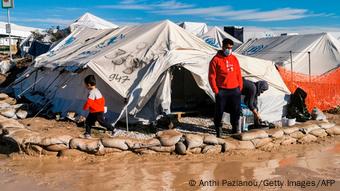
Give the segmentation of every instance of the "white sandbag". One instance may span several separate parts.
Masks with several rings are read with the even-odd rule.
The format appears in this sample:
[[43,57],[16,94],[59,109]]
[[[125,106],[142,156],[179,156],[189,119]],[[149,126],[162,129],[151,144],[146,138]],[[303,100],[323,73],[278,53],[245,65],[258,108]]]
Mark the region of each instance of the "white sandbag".
[[216,136],[214,135],[206,135],[208,136],[204,136],[203,143],[209,145],[216,145],[218,144],[218,140]]
[[58,156],[61,157],[79,157],[88,155],[86,153],[76,149],[65,149],[67,150],[62,150],[58,152]]
[[11,107],[17,110],[23,107],[25,105],[23,104],[14,104],[16,105],[12,105]]
[[297,141],[298,140],[289,136],[285,136],[287,137],[284,137],[280,143],[282,145],[288,145],[295,144]]
[[13,108],[4,108],[6,109],[1,109],[0,112],[1,115],[8,118],[13,118],[15,116],[16,110]]
[[230,138],[226,138],[228,139],[224,139],[225,146],[226,150],[235,150],[237,148],[238,142],[237,140]]
[[272,138],[264,138],[262,139],[254,139],[250,141],[254,144],[254,145],[256,148],[260,147],[272,141]]
[[111,153],[115,153],[122,152],[122,150],[120,149],[115,148],[105,147],[104,150],[106,154]]
[[157,132],[156,136],[160,141],[163,147],[164,146],[173,146],[179,141],[183,134],[175,130],[166,130],[164,131]]
[[291,133],[289,136],[296,139],[299,139],[305,136],[305,134],[300,131],[296,131],[298,132]]
[[0,63],[0,70],[1,74],[5,74],[11,70],[11,67],[12,69],[15,65],[15,64],[10,62],[10,60],[2,60]]
[[23,124],[22,124],[16,120],[12,119],[8,119],[0,121],[0,129],[4,129],[13,127],[14,128],[25,128]]
[[39,144],[39,145],[46,146],[57,144],[63,144],[67,146],[68,147],[69,147],[69,143],[70,141],[73,137],[69,135],[54,135],[56,136],[52,136],[43,138]]
[[249,141],[255,139],[267,138],[268,136],[268,135],[265,131],[261,130],[253,130],[248,132],[242,133],[241,134],[234,136],[238,139],[242,141]]
[[20,119],[25,119],[27,117],[28,113],[27,111],[19,109],[16,113],[16,116]]
[[335,126],[333,127],[326,130],[326,131],[330,136],[339,135],[340,135],[340,126]]
[[171,145],[173,146],[163,146],[149,147],[149,149],[150,149],[157,152],[165,152],[170,153],[175,151],[175,145]]
[[72,149],[77,149],[85,152],[94,154],[100,152],[104,152],[104,147],[99,139],[88,139],[78,138],[74,138],[72,139],[71,139],[69,147]]
[[311,131],[310,134],[315,136],[321,138],[328,136],[327,132],[323,129],[318,129]]
[[302,138],[298,140],[298,144],[299,143],[303,144],[317,141],[317,137],[313,136],[315,135],[308,134]]
[[153,146],[161,146],[161,144],[159,140],[155,138],[152,138],[150,139],[143,140],[139,139],[126,139],[125,142],[128,146],[130,149],[135,150],[133,149],[147,148]]
[[307,124],[309,125],[305,125],[299,129],[301,130],[299,131],[305,132],[303,133],[307,134],[314,130],[319,129],[321,128],[316,124]]
[[123,150],[128,150],[129,148],[127,144],[126,143],[126,139],[124,138],[119,137],[116,137],[112,138],[102,138],[101,141],[104,146],[104,147],[115,148]]
[[325,123],[320,123],[317,125],[323,129],[328,129],[333,127],[337,124],[331,123],[323,122]]
[[280,147],[278,145],[273,143],[274,142],[270,142],[258,148],[261,149],[259,150],[270,152],[274,150],[276,150]]
[[54,144],[47,146],[44,148],[48,151],[58,152],[64,150],[69,149],[69,147],[67,145],[63,144]]
[[284,136],[284,131],[280,129],[268,129],[270,130],[266,130],[266,134],[267,133],[269,137],[276,138],[276,139],[281,138]]
[[0,101],[0,110],[8,108],[9,108],[13,107],[9,104],[3,101]]
[[206,145],[202,150],[202,152],[203,154],[208,153],[214,154],[221,153],[222,149],[222,146],[220,145]]
[[8,98],[10,97],[8,95],[4,93],[0,93],[0,101],[5,100]]
[[237,144],[235,149],[238,150],[251,150],[255,149],[255,145],[250,141],[238,141],[238,144]]
[[285,128],[281,129],[283,130],[285,135],[288,135],[295,132],[299,131],[299,128],[297,127],[287,127],[289,128]]
[[15,105],[17,103],[16,99],[10,97],[4,100],[2,101],[11,105]]
[[177,144],[176,142],[175,149],[176,153],[181,155],[185,155],[186,153],[187,148],[186,147],[184,143],[182,142],[178,142]]
[[32,138],[37,137],[39,137],[39,134],[35,132],[26,129],[18,128],[9,128],[5,130],[14,130],[8,134],[4,136],[3,135],[3,139],[17,143],[18,145],[22,145],[23,144],[25,139],[28,140],[32,137]]
[[199,147],[203,144],[203,137],[199,135],[191,134],[186,134],[185,136],[184,134],[186,144],[188,149]]
[[134,152],[138,154],[144,155],[149,154],[155,154],[158,152],[149,149],[147,148],[142,148],[138,149],[135,149]]

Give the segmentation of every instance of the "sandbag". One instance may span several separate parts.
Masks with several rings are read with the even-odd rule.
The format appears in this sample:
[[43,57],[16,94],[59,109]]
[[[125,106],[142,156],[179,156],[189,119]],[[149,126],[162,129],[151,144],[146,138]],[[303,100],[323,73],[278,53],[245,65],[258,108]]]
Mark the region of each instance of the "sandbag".
[[323,129],[328,129],[333,127],[337,124],[331,123],[320,123],[317,125]]
[[276,150],[280,147],[278,145],[273,143],[274,142],[270,142],[258,148],[260,149],[260,150],[269,152],[275,150]]
[[149,147],[149,149],[157,152],[166,152],[170,153],[175,151],[175,145],[171,145],[173,146],[161,146]]
[[282,145],[286,145],[295,144],[297,141],[298,140],[289,136],[287,136],[283,138],[280,143]]
[[233,150],[237,148],[238,142],[237,140],[234,140],[230,138],[231,139],[225,139],[225,142],[224,140],[226,150]]
[[69,149],[69,147],[67,145],[63,144],[54,144],[47,146],[44,148],[48,151],[59,152],[59,151]]
[[295,132],[299,131],[299,128],[295,127],[291,127],[287,128],[283,128],[282,130],[283,130],[285,135],[288,135]]
[[13,128],[23,128],[21,129],[25,128],[24,125],[13,119],[7,119],[0,122],[0,129]]
[[308,134],[306,135],[302,138],[298,140],[298,144],[299,143],[303,144],[317,141],[317,137],[313,136],[315,135]]
[[281,138],[284,136],[284,131],[280,129],[268,129],[270,130],[266,130],[266,134],[267,133],[269,137],[276,138],[276,139]]
[[8,108],[9,108],[13,107],[9,104],[3,101],[0,101],[0,110]]
[[192,154],[200,154],[202,150],[203,149],[199,147],[195,147],[195,148],[188,149],[187,153],[188,152]]
[[2,101],[6,103],[7,103],[11,105],[15,105],[17,103],[16,100],[16,99],[10,97],[4,100]]
[[296,131],[298,132],[291,133],[289,136],[296,139],[299,139],[305,136],[305,134],[300,131]]
[[67,146],[68,147],[69,147],[69,143],[72,138],[72,136],[68,135],[54,135],[56,136],[47,137],[43,138],[39,144],[39,145],[43,146],[47,146],[57,144],[63,144]]
[[251,150],[255,149],[255,145],[250,141],[238,141],[238,144],[237,144],[235,149],[238,150]]
[[319,129],[321,128],[317,125],[315,124],[309,124],[300,128],[300,131],[305,132],[303,133],[307,134],[314,130]]
[[333,127],[326,130],[326,131],[330,136],[339,135],[340,135],[340,126],[335,126]]
[[264,138],[262,139],[254,139],[250,141],[254,144],[254,145],[256,148],[260,147],[272,141],[272,138]]
[[204,136],[203,143],[209,145],[217,145],[218,143],[217,137],[213,135],[206,135],[208,136]]
[[8,95],[4,93],[0,93],[0,101],[5,100],[8,98],[10,97]]
[[105,153],[113,153],[122,152],[122,150],[117,148],[115,148],[105,147],[104,149]]
[[57,156],[62,157],[77,157],[84,156],[88,155],[86,153],[76,149],[66,149],[68,150],[63,150],[59,151]]
[[0,112],[0,114],[8,118],[13,118],[16,114],[15,115],[16,111],[14,108],[4,108],[6,109],[1,109]]
[[310,134],[320,138],[325,137],[328,135],[326,131],[323,129],[317,129],[312,131],[308,134]]
[[186,147],[184,143],[182,142],[178,142],[177,144],[176,142],[175,149],[176,153],[181,155],[185,155],[186,153],[187,148]]
[[203,137],[199,135],[191,134],[187,134],[183,136],[185,137],[185,142],[186,144],[188,149],[199,147],[203,144]]
[[28,140],[32,137],[39,137],[39,134],[35,132],[30,131],[30,130],[18,128],[12,129],[14,128],[7,128],[12,130],[15,130],[4,136],[3,135],[3,139],[17,143],[18,145],[22,145],[23,144],[25,139]]
[[100,153],[104,153],[104,147],[100,140],[98,139],[90,139],[78,138],[74,138],[70,141],[69,145],[71,149],[78,149],[85,152],[93,154]]
[[182,133],[179,132],[175,130],[167,130],[163,131],[157,132],[156,136],[160,141],[162,146],[172,146],[176,144],[180,139],[182,137]]
[[221,153],[222,149],[222,146],[220,145],[206,145],[202,150],[202,152],[203,154],[208,153],[215,153],[213,154]]
[[113,138],[102,138],[101,141],[104,147],[115,148],[123,150],[128,150],[129,148],[127,144],[126,145],[126,140],[125,138],[115,137]]
[[155,154],[158,152],[145,148],[141,148],[139,149],[135,149],[134,152],[142,155],[147,154]]
[[25,119],[27,117],[28,113],[27,111],[19,109],[16,113],[16,116],[20,119]]
[[259,139],[263,138],[267,138],[268,136],[268,135],[265,131],[261,130],[255,130],[251,131],[237,135],[234,137],[242,141],[248,141],[259,138]]
[[151,139],[144,140],[138,139],[126,139],[125,142],[129,148],[133,150],[134,149],[147,148],[153,146],[161,146],[161,144],[159,140],[155,138],[151,138]]

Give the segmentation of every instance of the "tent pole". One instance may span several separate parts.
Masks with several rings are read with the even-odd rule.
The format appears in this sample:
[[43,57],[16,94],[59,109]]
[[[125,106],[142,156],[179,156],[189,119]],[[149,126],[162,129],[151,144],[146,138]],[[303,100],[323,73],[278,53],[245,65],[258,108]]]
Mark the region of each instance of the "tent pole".
[[312,52],[308,51],[309,63],[309,82],[311,82],[311,53]]
[[14,60],[12,59],[11,44],[11,37],[12,39],[11,35],[11,31],[10,18],[10,10],[11,9],[7,8],[7,19],[8,23],[9,31],[6,32],[8,32],[9,42],[9,51],[10,61]]
[[126,127],[127,133],[129,131],[128,120],[128,102],[127,98],[124,99],[126,106],[125,112],[126,114]]
[[289,52],[290,54],[291,68],[291,88],[293,85],[293,64],[292,51]]

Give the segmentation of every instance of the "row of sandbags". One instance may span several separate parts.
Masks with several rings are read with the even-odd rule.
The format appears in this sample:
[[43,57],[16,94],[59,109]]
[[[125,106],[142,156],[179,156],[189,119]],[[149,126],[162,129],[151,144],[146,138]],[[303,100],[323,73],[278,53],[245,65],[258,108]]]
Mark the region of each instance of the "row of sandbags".
[[24,126],[13,119],[8,119],[0,116],[0,120],[1,140],[10,142],[16,144],[19,150],[26,152],[28,154],[36,153],[41,154],[50,154],[64,156],[79,154],[83,152],[91,154],[100,155],[117,152],[130,151],[142,154],[162,152],[169,153],[185,154],[192,153],[196,154],[201,153],[216,153],[225,152],[229,150],[258,149],[270,151],[276,148],[280,145],[285,145],[299,143],[307,143],[312,142],[327,136],[340,135],[340,126],[335,126],[335,124],[323,122],[316,124],[304,124],[297,126],[281,129],[259,130],[255,130],[232,137],[228,137],[224,139],[217,138],[213,135],[183,134],[175,130],[167,130],[158,132],[154,138],[146,139],[136,139],[121,137],[95,139],[74,138],[68,135],[57,135],[49,137],[43,137],[37,132],[26,129]]
[[27,117],[28,113],[26,110],[26,105],[24,104],[16,104],[16,100],[15,99],[10,97],[6,94],[2,93],[0,93],[0,115],[5,117],[7,118],[20,119],[24,119]]

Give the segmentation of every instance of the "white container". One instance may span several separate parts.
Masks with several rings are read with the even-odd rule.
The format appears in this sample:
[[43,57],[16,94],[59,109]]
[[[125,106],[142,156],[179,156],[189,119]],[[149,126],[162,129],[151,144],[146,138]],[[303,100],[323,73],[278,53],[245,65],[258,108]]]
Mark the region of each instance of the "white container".
[[285,117],[281,119],[282,127],[287,127],[288,125],[288,118]]
[[292,118],[294,119],[288,119],[288,126],[292,126],[296,124],[296,118]]

